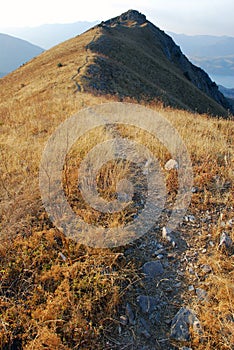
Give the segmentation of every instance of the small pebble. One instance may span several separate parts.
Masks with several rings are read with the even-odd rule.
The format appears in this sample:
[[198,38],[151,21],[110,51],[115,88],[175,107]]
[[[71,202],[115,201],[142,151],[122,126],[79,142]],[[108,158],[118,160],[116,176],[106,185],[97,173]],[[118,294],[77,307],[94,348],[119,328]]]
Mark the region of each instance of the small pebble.
[[206,273],[210,273],[212,270],[211,266],[209,265],[205,264],[201,266],[201,269]]
[[191,284],[188,288],[188,290],[191,291],[189,292],[194,291],[194,286],[192,285]]
[[127,316],[123,315],[121,315],[120,318],[120,323],[125,326],[126,324],[127,326],[128,320]]

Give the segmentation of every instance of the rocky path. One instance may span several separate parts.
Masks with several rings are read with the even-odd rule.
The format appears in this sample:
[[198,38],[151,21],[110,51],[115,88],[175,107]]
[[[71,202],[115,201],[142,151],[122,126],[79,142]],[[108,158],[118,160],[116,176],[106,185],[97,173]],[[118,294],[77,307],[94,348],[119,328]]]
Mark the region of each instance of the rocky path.
[[[168,221],[171,214],[171,209],[164,208],[160,219],[150,231],[139,239],[124,247],[123,256],[127,264],[134,264],[138,278],[127,282],[127,287],[124,299],[125,301],[120,308],[117,322],[118,326],[118,334],[105,333],[106,343],[106,349],[131,350],[164,350],[187,349],[176,345],[177,341],[188,342],[190,338],[189,327],[194,325],[194,330],[201,333],[199,321],[194,313],[185,307],[183,297],[183,293],[189,289],[189,283],[185,275],[185,271],[188,270],[197,259],[197,254],[193,247],[193,237],[197,235],[197,232],[200,228],[200,224],[193,215],[187,215],[176,232],[171,232],[164,226]],[[114,138],[121,137],[121,134],[115,126],[111,125],[106,125],[106,131]],[[116,149],[116,151],[121,153],[121,149]],[[139,197],[137,201],[142,201]],[[202,296],[202,289],[200,293]]]
[[[178,349],[171,344],[172,321],[177,312],[183,303],[182,294],[186,286],[184,271],[186,267],[186,263],[182,261],[188,250],[186,240],[178,234],[175,234],[175,241],[178,243],[173,247],[171,243],[165,241],[162,237],[162,227],[155,227],[152,231],[145,236],[134,243],[125,250],[124,255],[128,261],[134,261],[138,268],[139,280],[129,288],[126,297],[127,302],[123,305],[122,314],[120,315],[119,336],[119,343],[114,342],[117,349],[137,349],[142,350],[165,349]],[[180,331],[177,326],[173,333],[175,338],[181,337]],[[183,337],[189,338],[188,328],[185,324],[183,333]]]
[[[126,293],[125,300],[119,313],[118,336],[106,334],[107,342],[107,349],[146,350],[194,350],[190,346],[191,330],[199,340],[203,342],[203,333],[202,326],[194,310],[190,309],[189,303],[193,297],[200,303],[208,302],[207,292],[199,285],[213,271],[208,264],[198,265],[198,254],[207,254],[208,249],[215,249],[214,244],[209,234],[202,246],[197,244],[199,238],[201,227],[208,228],[213,219],[211,214],[207,213],[199,218],[188,214],[176,232],[171,233],[172,240],[170,242],[165,235],[164,223],[168,221],[170,210],[165,209],[159,223],[146,235],[124,249],[124,258],[129,262],[134,262],[137,269],[139,278],[131,284]],[[220,239],[220,244],[230,248],[233,244],[228,235],[223,234]]]

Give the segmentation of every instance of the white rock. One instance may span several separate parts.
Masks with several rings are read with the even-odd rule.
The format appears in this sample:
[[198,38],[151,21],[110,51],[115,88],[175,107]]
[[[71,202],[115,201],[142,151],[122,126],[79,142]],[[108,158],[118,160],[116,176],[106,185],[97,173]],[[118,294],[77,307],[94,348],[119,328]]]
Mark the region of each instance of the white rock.
[[188,288],[188,290],[191,291],[189,292],[194,291],[194,286],[192,285],[191,284]]
[[230,236],[225,232],[223,232],[220,238],[219,248],[220,247],[224,247],[228,249],[232,248],[233,244],[233,242]]
[[176,244],[173,238],[172,231],[167,227],[163,227],[162,232],[162,238],[168,242],[172,244],[173,248],[174,246],[175,248]]
[[170,159],[170,160],[166,162],[165,167],[166,170],[178,169],[179,167],[178,162],[176,160],[172,159]]
[[187,215],[186,217],[185,215],[185,221],[188,222],[195,222],[195,216],[191,215]]

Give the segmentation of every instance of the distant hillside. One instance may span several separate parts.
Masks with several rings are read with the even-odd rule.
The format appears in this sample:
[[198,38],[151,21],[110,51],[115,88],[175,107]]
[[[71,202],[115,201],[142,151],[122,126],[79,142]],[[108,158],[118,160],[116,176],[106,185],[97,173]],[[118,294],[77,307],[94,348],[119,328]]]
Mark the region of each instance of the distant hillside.
[[2,76],[14,70],[34,57],[38,55],[43,52],[43,49],[28,42],[24,40],[19,39],[6,34],[0,34],[0,45],[1,49],[0,54],[0,71]]
[[177,44],[179,44],[181,48],[185,54],[191,57],[195,56],[202,57],[207,57],[211,58],[215,57],[234,56],[234,37],[222,36],[197,35],[191,36],[193,35],[177,34],[172,32],[168,32],[173,38]]
[[182,50],[191,60],[195,64],[202,67],[204,69],[211,75],[220,75],[233,76],[233,87],[234,85],[234,37],[222,36],[197,35],[193,36],[169,32],[169,33]]
[[224,87],[221,85],[219,85],[219,89],[223,94],[225,96],[229,98],[230,98],[234,99],[234,87],[233,89],[229,89],[225,87]]
[[222,92],[224,96],[225,96],[232,108],[233,111],[234,109],[234,87],[233,89],[229,89],[221,85],[219,85],[219,89],[221,93]]
[[28,41],[40,46],[46,49],[48,49],[66,40],[78,35],[94,26],[99,22],[77,21],[79,22],[64,24],[47,24],[35,27],[31,27],[15,28],[6,29],[8,34],[14,35]]
[[229,76],[233,76],[233,87],[234,85],[234,54],[233,56],[217,57],[212,58],[202,57],[191,57],[192,62],[197,65],[201,66],[204,69],[210,74],[219,75]]

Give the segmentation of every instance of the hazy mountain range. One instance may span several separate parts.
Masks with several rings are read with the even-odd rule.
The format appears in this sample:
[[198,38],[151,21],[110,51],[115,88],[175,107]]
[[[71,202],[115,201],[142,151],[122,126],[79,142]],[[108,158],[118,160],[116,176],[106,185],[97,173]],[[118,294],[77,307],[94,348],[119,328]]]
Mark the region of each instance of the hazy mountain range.
[[201,35],[193,36],[171,33],[170,34],[176,43],[180,46],[182,50],[190,59],[193,63],[201,67],[207,71],[211,76],[230,76],[230,82],[231,80],[231,75],[233,78],[233,83],[232,87],[234,87],[234,37],[222,36],[218,37],[218,36]]
[[40,47],[32,44],[24,40],[13,37],[9,35],[0,33],[0,77],[5,75],[10,72],[14,70],[34,57],[45,51]]
[[229,103],[219,91],[217,86],[202,69],[195,66],[189,61],[174,42],[171,37],[147,20],[145,16],[136,11],[131,10],[113,19],[103,22],[82,34],[64,42],[46,51],[32,60],[16,71],[1,80],[2,88],[7,88],[17,80],[16,92],[18,95],[22,93],[30,95],[33,91],[38,93],[51,93],[56,90],[64,88],[68,91],[75,92],[88,92],[100,95],[113,95],[122,98],[128,97],[138,100],[159,101],[165,105],[201,113],[224,116],[228,116]]
[[2,31],[14,36],[21,38],[41,47],[48,49],[52,47],[83,32],[97,24],[98,22],[79,21],[79,22],[64,24],[47,24],[36,27],[9,28]]
[[[219,84],[229,87],[234,87],[234,37],[221,36],[197,35],[193,36],[169,32],[168,33],[180,47],[183,53],[196,65],[202,68]],[[18,37],[28,41],[45,49],[48,49],[87,30],[96,24],[97,22],[80,21],[80,22],[65,24],[48,24],[37,27],[14,28],[6,29],[7,33]],[[19,54],[19,52],[24,52],[25,48],[19,49],[18,46],[14,51],[15,53],[11,57],[12,63],[9,70],[8,68],[9,64],[8,51],[5,51],[4,58],[6,67],[2,64],[3,58],[3,53],[0,57],[0,71],[2,75],[6,72],[13,70],[26,61],[25,57]],[[0,42],[1,48],[3,44]],[[34,56],[34,51],[32,56]]]

